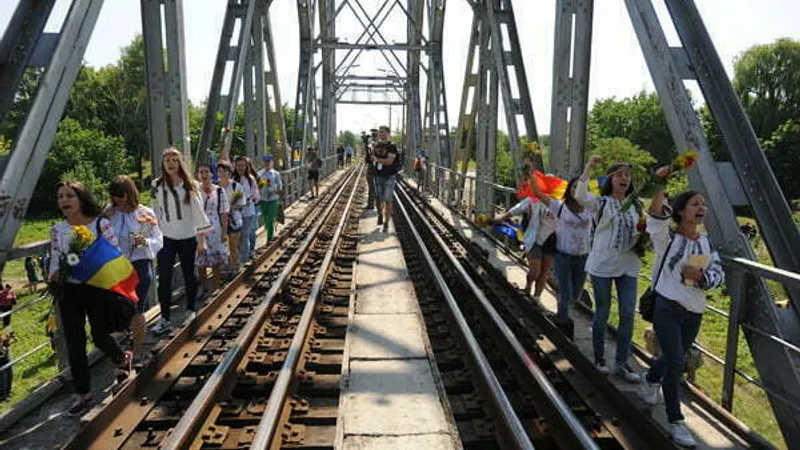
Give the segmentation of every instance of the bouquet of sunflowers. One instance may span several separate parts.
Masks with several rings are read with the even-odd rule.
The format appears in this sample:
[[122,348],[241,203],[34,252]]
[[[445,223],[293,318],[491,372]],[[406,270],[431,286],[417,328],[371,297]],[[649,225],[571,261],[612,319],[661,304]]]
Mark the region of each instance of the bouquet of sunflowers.
[[259,177],[258,180],[258,186],[261,190],[269,185],[269,180]]
[[239,190],[235,190],[232,195],[232,200],[233,204],[237,204],[243,197],[244,196],[243,192]]
[[80,225],[76,226],[73,226],[73,236],[70,242],[68,250],[62,257],[62,261],[60,263],[62,270],[62,274],[66,275],[70,273],[71,268],[78,265],[80,263],[83,252],[91,245],[94,240],[92,233],[85,225]]

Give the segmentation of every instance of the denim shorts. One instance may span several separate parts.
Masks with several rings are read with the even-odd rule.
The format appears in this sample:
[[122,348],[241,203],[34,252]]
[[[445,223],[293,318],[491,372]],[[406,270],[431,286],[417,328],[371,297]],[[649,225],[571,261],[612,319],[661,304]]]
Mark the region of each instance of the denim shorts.
[[393,194],[396,182],[396,175],[391,175],[389,176],[375,176],[373,181],[375,185],[375,195],[379,200],[384,201],[393,201]]

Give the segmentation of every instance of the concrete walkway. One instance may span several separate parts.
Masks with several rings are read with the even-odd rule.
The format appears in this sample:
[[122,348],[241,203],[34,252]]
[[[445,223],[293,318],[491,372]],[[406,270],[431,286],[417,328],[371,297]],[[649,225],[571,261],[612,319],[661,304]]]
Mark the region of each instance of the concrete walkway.
[[344,377],[336,448],[348,450],[446,450],[460,448],[449,408],[442,400],[444,391],[433,369],[430,348],[412,283],[407,279],[408,275],[399,241],[395,236],[392,225],[389,233],[380,232],[375,211],[366,211],[360,222],[360,242],[356,272],[356,300],[354,310],[351,314],[344,361]]
[[[699,449],[744,449],[748,446],[727,428],[684,394],[682,409],[687,425],[694,434]],[[510,282],[522,287],[525,285],[526,268],[497,249],[492,242],[475,229],[457,213],[443,205],[437,198],[430,198],[430,204],[438,211],[465,236],[487,251],[491,264],[502,271]],[[583,354],[589,359],[593,359],[591,328],[591,318],[587,315],[573,310],[570,315],[574,321],[575,342]],[[610,378],[619,390],[632,397],[638,398],[641,385],[632,385],[612,376]],[[665,427],[667,423],[663,403],[651,410],[645,409],[642,401],[642,414],[650,414]],[[548,288],[543,294],[541,300],[544,307],[554,313],[557,308],[557,299]],[[615,339],[607,332],[606,337],[606,360],[614,361],[616,345]],[[631,365],[643,371],[646,366],[643,362],[631,356]]]

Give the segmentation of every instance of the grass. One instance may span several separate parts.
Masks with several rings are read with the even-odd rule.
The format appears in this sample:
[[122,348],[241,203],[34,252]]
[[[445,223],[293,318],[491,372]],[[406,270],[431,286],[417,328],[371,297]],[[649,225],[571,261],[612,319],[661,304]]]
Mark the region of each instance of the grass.
[[[0,403],[0,413],[5,412],[32,393],[36,389],[51,379],[58,373],[57,364],[53,351],[48,346],[21,361],[13,367],[13,376],[12,395],[7,401]],[[21,355],[43,343],[48,342],[45,330],[47,316],[50,309],[51,301],[45,300],[22,311],[13,315],[11,325],[1,332],[14,331],[18,340],[11,347],[11,357],[13,358]],[[21,296],[18,300],[18,307],[38,298],[40,294],[28,294]]]

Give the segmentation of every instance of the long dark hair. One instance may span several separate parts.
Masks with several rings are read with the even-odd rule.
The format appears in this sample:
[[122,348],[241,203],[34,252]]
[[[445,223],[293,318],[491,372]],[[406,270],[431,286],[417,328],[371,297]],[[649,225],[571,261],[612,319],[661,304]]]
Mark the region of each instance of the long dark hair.
[[65,180],[56,184],[56,193],[60,188],[65,187],[73,190],[80,203],[80,209],[82,214],[87,217],[92,217],[92,218],[100,216],[103,210],[98,203],[89,189],[84,184],[79,181],[71,180]]
[[[600,187],[600,192],[601,196],[610,196],[613,190],[613,174],[608,176],[606,181]],[[627,196],[631,195],[635,190],[633,179],[631,177],[631,181],[629,187],[625,194]]]
[[670,204],[672,209],[671,218],[676,224],[680,224],[682,218],[681,214],[688,204],[691,199],[692,198],[697,195],[703,195],[702,193],[694,190],[690,190],[682,193],[675,197]]
[[564,205],[571,211],[576,214],[582,212],[584,208],[577,200],[574,195],[572,191],[574,186],[578,181],[580,177],[574,177],[569,181],[565,191],[564,200]]
[[248,157],[241,155],[235,158],[233,168],[233,176],[235,181],[242,183],[241,179],[242,177],[236,168],[236,163],[242,160],[245,164],[245,171],[247,175],[248,182],[251,189],[255,187],[254,183],[255,183],[254,179],[252,176],[252,167]]

